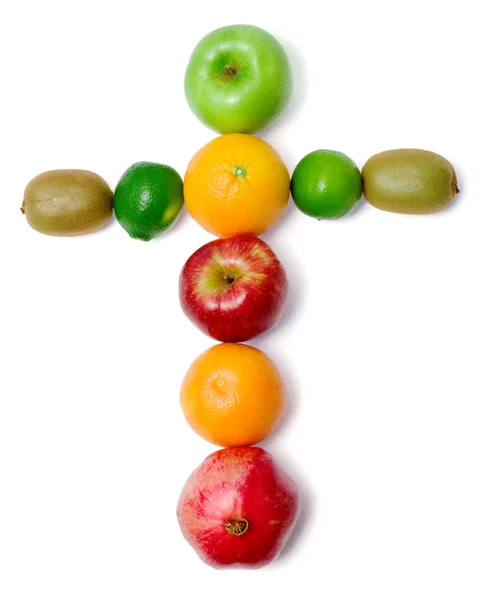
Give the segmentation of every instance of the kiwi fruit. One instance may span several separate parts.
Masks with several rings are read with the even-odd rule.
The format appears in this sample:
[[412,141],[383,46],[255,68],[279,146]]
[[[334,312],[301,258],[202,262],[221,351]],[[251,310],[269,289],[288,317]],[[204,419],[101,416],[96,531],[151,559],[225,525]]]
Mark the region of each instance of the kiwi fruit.
[[113,211],[113,192],[103,178],[90,171],[73,169],[50,170],[40,174],[30,181],[26,186],[21,210],[25,215],[30,226],[37,231],[51,236],[72,236],[85,234],[93,232],[105,226],[111,218]]
[[451,163],[443,157],[433,152],[419,149],[397,149],[379,153],[371,157],[363,167],[362,172],[364,196],[369,203],[382,210],[398,213],[411,214],[427,214],[437,212],[447,207],[458,192],[456,173]]

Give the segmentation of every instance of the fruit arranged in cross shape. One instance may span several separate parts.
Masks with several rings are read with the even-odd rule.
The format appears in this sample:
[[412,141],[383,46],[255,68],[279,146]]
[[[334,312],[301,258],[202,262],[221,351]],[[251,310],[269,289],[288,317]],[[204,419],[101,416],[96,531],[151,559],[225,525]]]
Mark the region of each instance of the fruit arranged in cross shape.
[[284,410],[286,399],[285,389],[281,375],[272,360],[262,351],[244,344],[222,343],[210,348],[201,354],[190,366],[183,380],[180,393],[181,408],[188,423],[194,431],[209,442],[221,446],[246,446],[258,443],[272,433],[280,421]]
[[212,567],[221,568],[235,567],[258,568],[267,565],[277,557],[289,538],[299,514],[299,497],[296,485],[289,475],[278,465],[270,454],[258,447],[222,449],[209,455],[189,477],[181,493],[177,507],[177,516],[182,534],[203,561]]
[[124,172],[115,189],[114,198],[114,210],[118,221],[132,238],[148,241],[170,228],[178,217],[183,206],[183,183],[181,178],[175,170],[166,165],[150,162],[139,162],[132,165]]
[[290,194],[290,178],[289,173],[279,154],[266,142],[254,136],[243,134],[230,134],[215,138],[196,153],[189,163],[184,180],[184,195],[187,209],[195,220],[207,231],[218,236],[226,236],[237,233],[262,234],[274,224],[286,208]]
[[337,219],[350,213],[364,194],[368,202],[381,210],[410,214],[429,214],[446,208],[459,191],[454,167],[440,155],[420,149],[391,150],[371,156],[360,173],[354,162],[341,152],[317,149],[300,160],[291,178],[279,154],[265,141],[249,135],[271,123],[288,104],[292,87],[290,65],[284,49],[272,35],[252,25],[234,25],[215,30],[202,39],[194,49],[185,74],[185,95],[192,110],[204,123],[223,134],[200,149],[188,164],[184,185],[178,173],[166,165],[144,162],[134,164],[123,174],[113,194],[107,183],[93,172],[73,169],[50,171],[40,174],[27,184],[21,209],[32,228],[47,235],[70,236],[90,233],[108,224],[114,210],[118,221],[131,237],[147,241],[173,226],[185,202],[191,215],[206,231],[222,237],[199,248],[184,264],[179,283],[180,302],[185,313],[203,332],[223,342],[202,353],[188,369],[180,390],[181,408],[188,423],[203,439],[226,448],[210,454],[189,477],[178,500],[177,517],[182,534],[204,562],[213,567],[263,567],[276,558],[286,543],[299,515],[299,495],[296,485],[268,452],[254,446],[274,431],[282,417],[287,398],[280,373],[269,357],[258,349],[240,343],[267,332],[279,322],[285,306],[288,286],[285,271],[268,245],[256,237],[269,229],[281,216],[292,193],[295,204],[304,213],[318,219]]
[[282,111],[288,103],[292,90],[291,72],[288,58],[282,46],[272,35],[260,28],[250,25],[231,25],[213,31],[204,37],[196,46],[190,58],[185,75],[185,93],[189,106],[199,119],[211,128],[223,133],[253,133],[271,123]]
[[262,240],[250,234],[238,234],[229,237],[217,239],[204,245],[191,255],[183,267],[179,282],[180,303],[185,313],[198,328],[215,339],[225,342],[243,342],[260,335],[272,329],[280,320],[287,300],[288,284],[284,268],[270,247]]
[[316,150],[305,156],[297,165],[292,175],[291,186],[292,197],[297,207],[304,213],[317,219],[335,219],[348,215],[354,208],[362,196],[362,179],[360,171],[354,162],[343,153],[331,150]]

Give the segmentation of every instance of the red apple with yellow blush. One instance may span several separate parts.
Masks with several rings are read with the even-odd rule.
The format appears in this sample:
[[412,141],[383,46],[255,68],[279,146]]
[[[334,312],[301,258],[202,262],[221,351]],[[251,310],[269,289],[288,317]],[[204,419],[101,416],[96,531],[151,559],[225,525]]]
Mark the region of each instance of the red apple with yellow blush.
[[180,303],[185,313],[198,328],[208,335],[222,342],[244,342],[273,329],[280,320],[287,301],[288,283],[285,270],[271,248],[262,240],[252,234],[237,234],[217,239],[199,248],[187,261],[182,270],[179,283]]

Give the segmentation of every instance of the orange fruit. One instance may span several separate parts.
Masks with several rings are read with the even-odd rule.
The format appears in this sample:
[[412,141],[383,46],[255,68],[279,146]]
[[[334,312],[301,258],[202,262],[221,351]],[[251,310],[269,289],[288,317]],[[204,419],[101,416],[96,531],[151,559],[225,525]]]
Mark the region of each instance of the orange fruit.
[[198,151],[191,160],[186,171],[184,185],[184,195],[186,207],[192,216],[204,229],[220,237],[238,233],[248,233],[259,235],[269,229],[281,215],[286,207],[290,194],[290,178],[288,170],[277,152],[266,142],[254,136],[236,133],[217,137]]
[[259,350],[248,345],[231,343],[222,343],[210,348],[199,356],[191,365],[184,379],[181,389],[181,405],[185,418],[194,431],[209,442],[222,446],[247,446],[260,442],[272,432],[280,420],[285,404],[285,392],[283,382],[278,370],[269,357]]

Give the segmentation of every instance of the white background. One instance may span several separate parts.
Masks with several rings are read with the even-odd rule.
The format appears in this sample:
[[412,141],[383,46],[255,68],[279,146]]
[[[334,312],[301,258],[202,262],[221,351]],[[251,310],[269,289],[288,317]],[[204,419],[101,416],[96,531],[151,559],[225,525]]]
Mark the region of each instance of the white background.
[[[479,600],[482,596],[482,527],[481,238],[482,224],[480,130],[480,30],[473,1],[446,2],[425,0],[268,3],[206,1],[201,2],[15,1],[1,7],[1,264],[2,278],[0,412],[0,599],[5,600],[148,600],[188,596],[201,599],[292,598],[395,600]],[[419,147],[439,152],[455,164],[462,192],[449,210],[433,216],[405,216],[381,212],[364,203],[351,217],[335,222],[316,222],[290,207],[280,222],[264,236],[286,266],[291,284],[289,307],[279,328],[254,343],[276,360],[289,388],[289,406],[281,429],[262,444],[296,477],[303,495],[302,518],[288,546],[275,564],[259,571],[217,571],[203,565],[181,536],[175,516],[177,497],[187,476],[214,447],[197,437],[185,423],[178,402],[179,385],[190,362],[213,342],[190,325],[178,306],[177,281],[182,264],[195,249],[212,238],[185,213],[170,232],[149,243],[132,240],[116,222],[97,234],[71,239],[46,237],[29,228],[19,209],[25,185],[36,174],[52,168],[84,168],[98,172],[113,186],[130,163],[146,160],[168,163],[183,174],[191,155],[216,135],[196,120],[183,98],[183,75],[191,50],[201,37],[216,27],[239,22],[252,23],[268,29],[282,42],[292,62],[295,89],[291,106],[277,123],[261,134],[284,158],[290,171],[305,154],[320,147],[344,151],[361,166],[373,153],[397,147]]]

